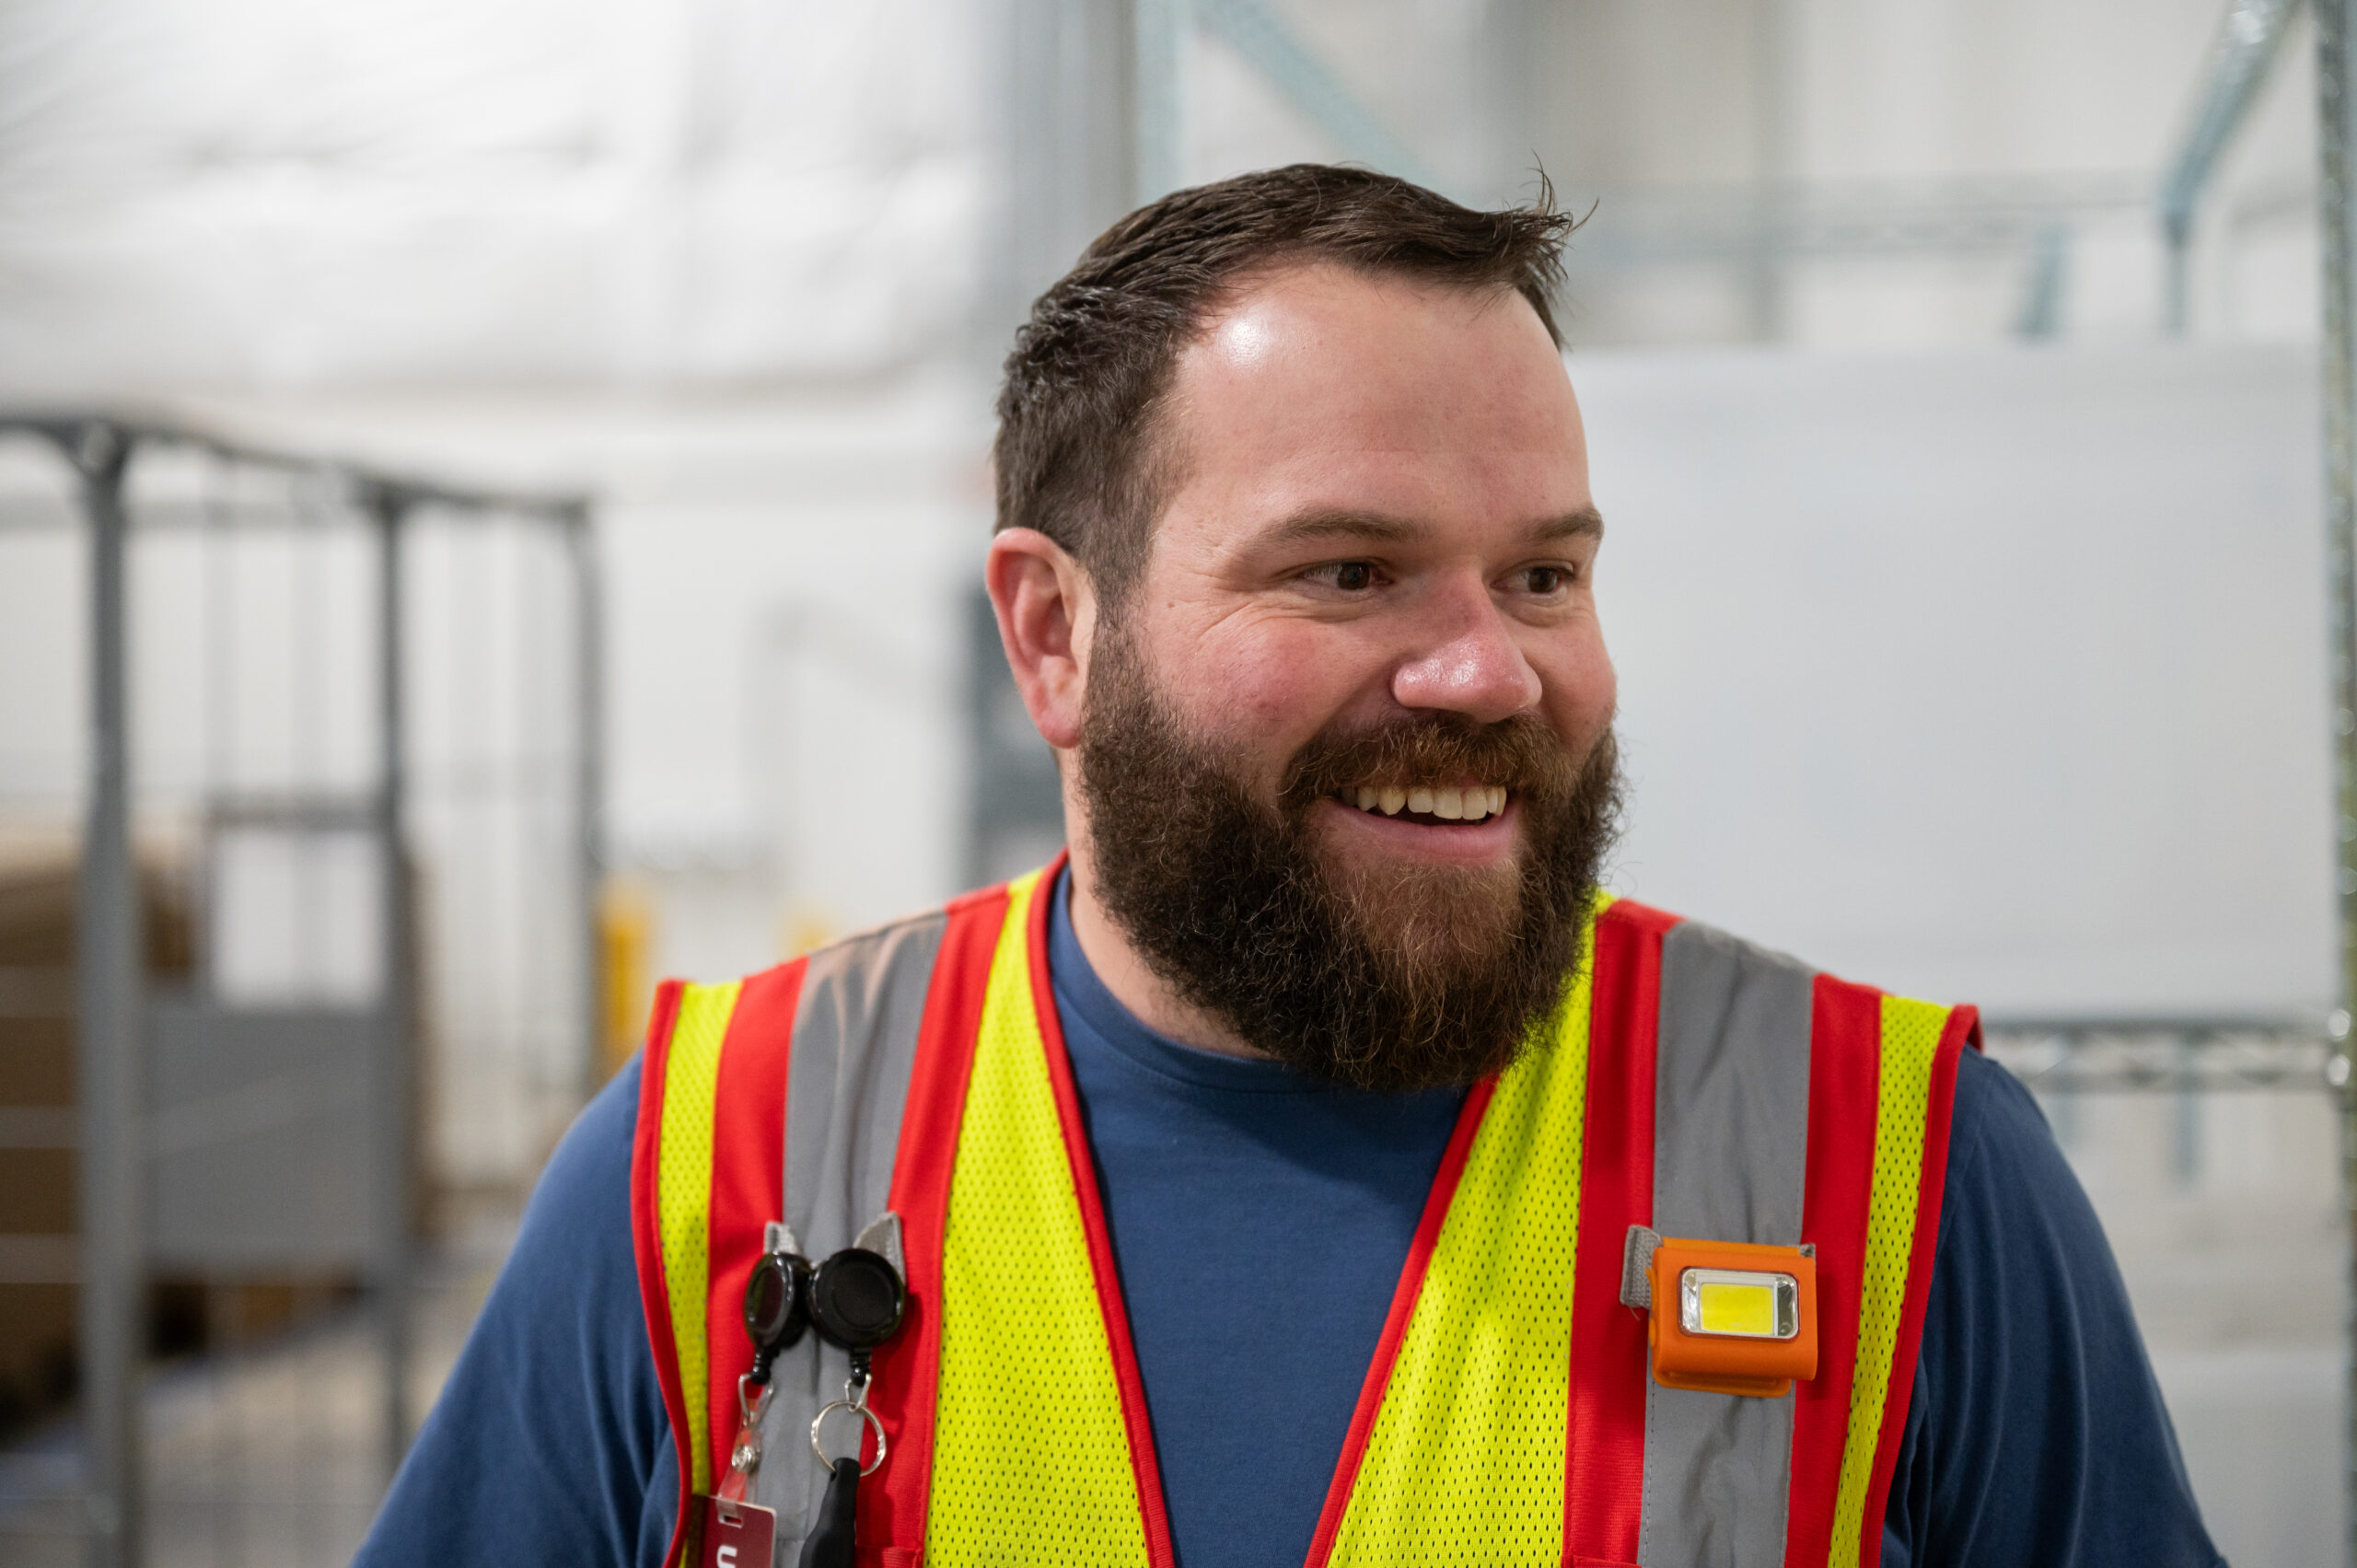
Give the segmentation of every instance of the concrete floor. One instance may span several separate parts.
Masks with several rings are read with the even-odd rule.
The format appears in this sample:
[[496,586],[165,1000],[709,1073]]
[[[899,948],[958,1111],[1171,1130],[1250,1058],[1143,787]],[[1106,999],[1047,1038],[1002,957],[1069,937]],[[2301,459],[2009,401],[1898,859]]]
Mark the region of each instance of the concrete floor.
[[[151,1568],[319,1568],[349,1562],[366,1532],[386,1482],[379,1452],[380,1371],[371,1318],[356,1308],[258,1347],[159,1369],[150,1380],[145,1406]],[[418,1292],[412,1410],[424,1412],[447,1376],[513,1236],[515,1204],[487,1204],[470,1215],[457,1238],[434,1252]],[[0,1456],[0,1562],[10,1568],[82,1568],[83,1551],[75,1490],[80,1465],[70,1423]]]

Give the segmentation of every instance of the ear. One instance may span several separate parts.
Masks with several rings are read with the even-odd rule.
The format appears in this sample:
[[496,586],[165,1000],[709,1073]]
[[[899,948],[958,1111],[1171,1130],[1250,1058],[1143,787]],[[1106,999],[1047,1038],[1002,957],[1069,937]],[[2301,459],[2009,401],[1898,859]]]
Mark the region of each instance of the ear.
[[1067,751],[1077,745],[1086,689],[1088,648],[1095,620],[1094,598],[1086,575],[1070,554],[1045,534],[1029,528],[1010,528],[993,536],[985,564],[985,584],[995,611],[1004,647],[1014,679],[1035,726],[1052,748]]

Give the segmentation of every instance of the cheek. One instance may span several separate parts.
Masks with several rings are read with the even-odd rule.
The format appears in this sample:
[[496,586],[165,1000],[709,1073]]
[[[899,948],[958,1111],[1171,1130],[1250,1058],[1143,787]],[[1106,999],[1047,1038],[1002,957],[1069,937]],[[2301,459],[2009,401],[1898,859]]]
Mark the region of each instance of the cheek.
[[1587,738],[1602,732],[1612,722],[1617,705],[1617,674],[1599,637],[1589,637],[1562,651],[1540,672],[1550,717],[1559,730],[1568,736]]
[[1303,628],[1266,626],[1238,629],[1233,636],[1205,638],[1187,651],[1182,700],[1203,732],[1226,736],[1271,755],[1272,766],[1279,766],[1345,706],[1353,689],[1346,660]]

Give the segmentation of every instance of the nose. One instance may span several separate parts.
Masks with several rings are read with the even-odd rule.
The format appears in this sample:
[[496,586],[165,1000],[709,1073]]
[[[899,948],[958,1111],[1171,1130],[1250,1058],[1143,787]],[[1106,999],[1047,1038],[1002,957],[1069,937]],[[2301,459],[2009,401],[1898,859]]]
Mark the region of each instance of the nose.
[[1512,634],[1510,624],[1492,601],[1485,585],[1469,583],[1435,591],[1422,620],[1420,648],[1398,668],[1390,683],[1394,699],[1406,708],[1456,712],[1479,723],[1496,723],[1538,704],[1542,684]]

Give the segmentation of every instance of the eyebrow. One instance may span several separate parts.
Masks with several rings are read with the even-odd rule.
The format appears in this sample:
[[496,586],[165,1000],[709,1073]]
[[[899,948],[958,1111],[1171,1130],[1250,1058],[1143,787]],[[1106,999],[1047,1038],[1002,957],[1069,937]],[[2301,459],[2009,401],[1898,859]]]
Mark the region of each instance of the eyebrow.
[[[1376,544],[1397,544],[1411,541],[1427,530],[1425,524],[1380,514],[1324,507],[1300,511],[1273,527],[1258,541],[1264,547],[1280,547],[1309,541],[1347,540]],[[1550,543],[1578,537],[1600,538],[1605,528],[1601,513],[1592,505],[1531,524],[1525,531],[1525,538],[1531,543]]]
[[1604,519],[1599,510],[1591,505],[1573,512],[1542,521],[1529,530],[1528,537],[1535,542],[1550,542],[1575,537],[1600,538],[1604,532]]

